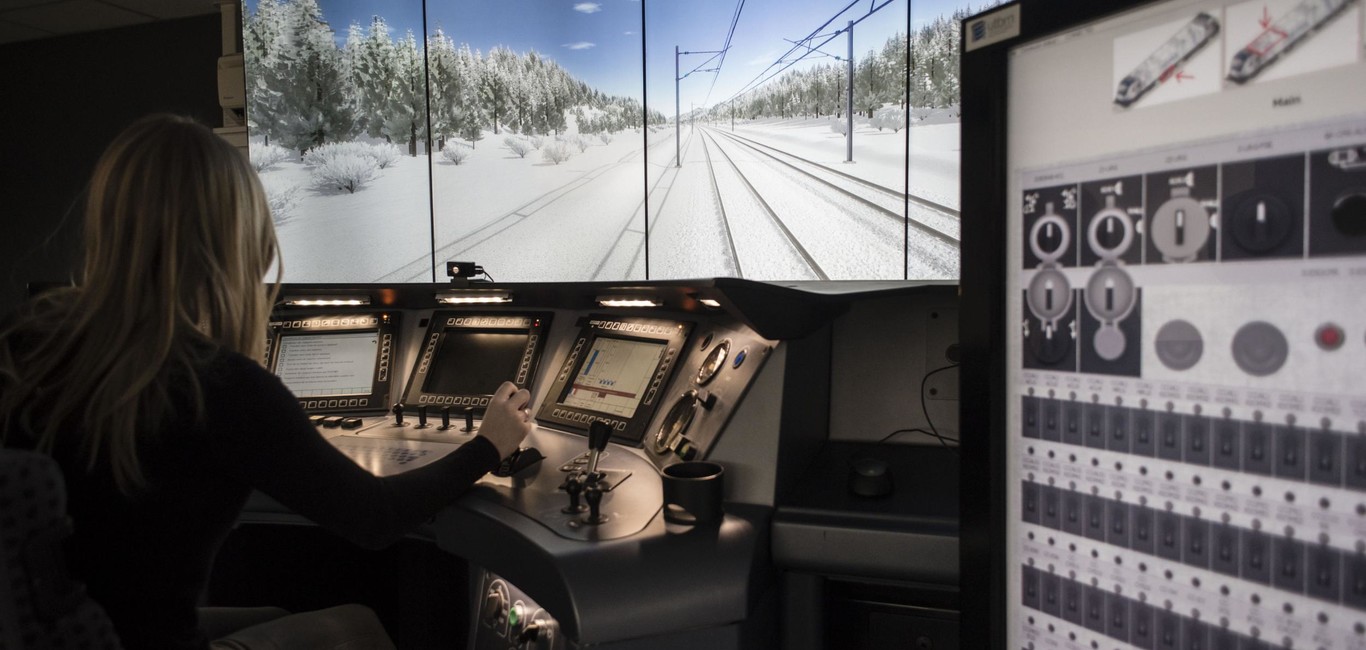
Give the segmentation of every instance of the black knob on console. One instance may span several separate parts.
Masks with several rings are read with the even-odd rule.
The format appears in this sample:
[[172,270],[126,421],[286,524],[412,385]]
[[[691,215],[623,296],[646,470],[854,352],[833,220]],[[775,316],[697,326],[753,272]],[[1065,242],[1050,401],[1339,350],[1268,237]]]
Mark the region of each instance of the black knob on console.
[[589,507],[589,514],[584,518],[583,523],[593,525],[598,525],[606,522],[608,518],[602,515],[600,511],[601,502],[604,494],[602,489],[597,480],[591,480],[584,488],[584,495]]
[[402,403],[395,403],[392,408],[392,412],[396,421],[394,421],[395,426],[404,426],[404,414],[403,416],[404,406]]
[[474,423],[474,407],[465,407],[464,412],[465,425],[462,431],[465,432],[472,432],[475,430]]
[[698,397],[699,403],[705,410],[712,410],[715,406],[717,402],[717,396],[713,393],[709,391],[701,391]]
[[441,410],[441,424],[438,428],[438,430],[445,431],[451,429],[450,420],[450,406],[443,406]]
[[579,475],[573,474],[568,477],[563,487],[570,497],[570,505],[562,509],[562,512],[568,514],[575,514],[583,512],[586,508],[580,502],[580,495],[584,490],[584,485]]
[[428,423],[427,419],[428,411],[428,405],[420,405],[417,410],[418,423],[416,428],[428,428]]
[[611,425],[606,422],[600,420],[596,420],[589,424],[588,438],[590,450],[602,452],[605,449],[611,436],[612,429]]

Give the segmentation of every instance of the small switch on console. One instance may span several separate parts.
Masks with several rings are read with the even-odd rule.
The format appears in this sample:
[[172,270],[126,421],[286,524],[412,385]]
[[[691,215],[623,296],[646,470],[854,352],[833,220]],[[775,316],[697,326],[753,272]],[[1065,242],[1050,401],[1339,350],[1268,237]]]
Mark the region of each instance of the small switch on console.
[[443,406],[441,410],[441,425],[437,428],[441,431],[445,431],[451,429],[450,420],[450,406]]
[[427,405],[420,405],[417,409],[418,424],[414,427],[420,429],[429,427],[427,420],[428,410]]
[[363,423],[362,419],[358,417],[347,417],[341,420],[341,428],[346,429],[359,429]]
[[404,426],[404,405],[401,403],[395,403],[391,410],[394,416],[394,426]]
[[474,407],[465,407],[464,412],[465,426],[460,430],[463,432],[471,433],[475,431],[474,422]]

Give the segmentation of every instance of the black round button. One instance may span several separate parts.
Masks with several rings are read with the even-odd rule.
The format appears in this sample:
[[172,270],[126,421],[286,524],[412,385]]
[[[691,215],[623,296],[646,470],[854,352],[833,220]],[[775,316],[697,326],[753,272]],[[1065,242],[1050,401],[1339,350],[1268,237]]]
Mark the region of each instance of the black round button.
[[1342,195],[1336,201],[1331,212],[1332,223],[1336,230],[1343,235],[1353,237],[1361,237],[1366,236],[1366,190],[1360,190],[1355,192]]

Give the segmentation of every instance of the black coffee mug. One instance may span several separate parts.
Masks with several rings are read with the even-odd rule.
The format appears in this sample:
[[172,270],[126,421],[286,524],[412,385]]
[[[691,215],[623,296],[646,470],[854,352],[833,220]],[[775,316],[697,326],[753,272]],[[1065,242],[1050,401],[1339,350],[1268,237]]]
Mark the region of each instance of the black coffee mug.
[[724,468],[716,463],[700,461],[689,461],[668,466],[663,469],[663,495],[665,520],[672,523],[694,525],[707,525],[719,523],[723,517],[723,485]]

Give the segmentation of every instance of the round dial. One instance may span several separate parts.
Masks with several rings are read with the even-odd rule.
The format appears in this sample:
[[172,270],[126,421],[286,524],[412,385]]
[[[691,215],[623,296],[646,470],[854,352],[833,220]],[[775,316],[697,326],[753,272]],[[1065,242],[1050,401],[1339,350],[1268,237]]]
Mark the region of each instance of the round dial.
[[685,433],[692,421],[698,401],[698,392],[690,389],[677,400],[666,415],[659,428],[651,438],[650,443],[652,451],[661,455],[668,453],[676,443],[677,439]]
[[1085,299],[1087,307],[1096,318],[1104,322],[1113,322],[1123,319],[1133,307],[1136,301],[1136,289],[1130,276],[1120,266],[1106,265],[1099,268],[1088,281]]
[[1294,212],[1289,206],[1274,195],[1263,193],[1245,198],[1234,210],[1230,230],[1233,240],[1248,253],[1259,254],[1272,252],[1287,240],[1293,229],[1297,220]]
[[1067,221],[1053,211],[1053,203],[1047,203],[1045,214],[1031,226],[1029,241],[1032,252],[1043,262],[1054,262],[1065,254],[1070,243],[1070,228]]
[[706,385],[712,380],[723,366],[728,356],[731,343],[730,339],[725,339],[715,346],[702,362],[697,372],[696,381],[697,385]]
[[1151,221],[1149,234],[1155,246],[1168,261],[1186,261],[1195,259],[1199,252],[1206,244],[1211,233],[1211,225],[1207,211],[1198,201],[1188,196],[1174,196],[1158,208]]
[[1026,301],[1031,312],[1044,323],[1051,322],[1067,313],[1071,306],[1072,297],[1071,288],[1065,275],[1054,267],[1046,267],[1035,274],[1028,287]]
[[1110,195],[1106,197],[1106,207],[1093,217],[1088,228],[1088,242],[1095,253],[1103,259],[1113,259],[1123,255],[1128,249],[1134,236],[1134,225],[1124,211],[1115,205],[1115,197]]

